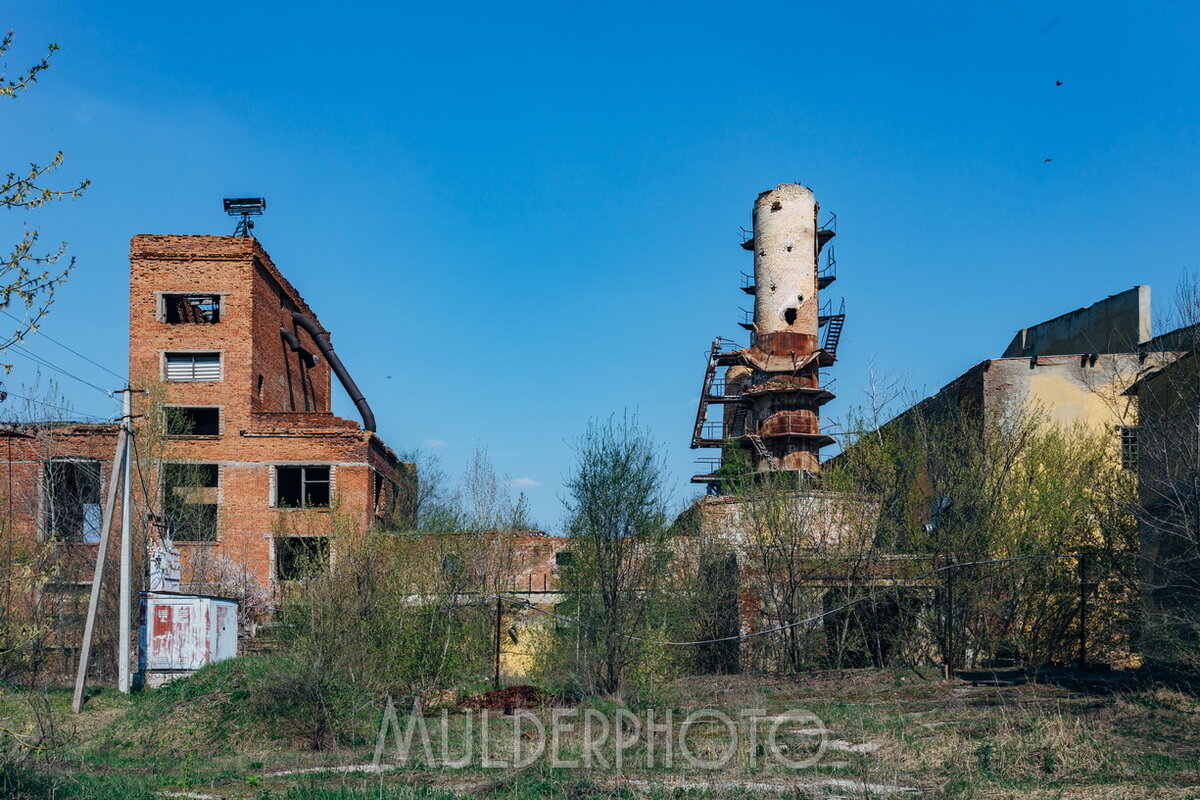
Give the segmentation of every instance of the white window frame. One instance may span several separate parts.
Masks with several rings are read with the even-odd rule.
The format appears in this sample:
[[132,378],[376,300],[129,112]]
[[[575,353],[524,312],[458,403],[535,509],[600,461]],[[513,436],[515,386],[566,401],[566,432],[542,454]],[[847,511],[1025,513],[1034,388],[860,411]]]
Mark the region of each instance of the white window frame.
[[[222,381],[224,376],[224,366],[223,351],[205,350],[174,350],[170,351],[163,351],[162,360],[162,376],[164,381],[175,383],[194,382],[201,382],[212,383]],[[201,356],[216,356],[216,377],[196,377],[196,366],[195,359]],[[190,373],[191,377],[171,377],[171,361],[174,356],[182,360],[191,357]],[[209,372],[202,373],[207,376]]]
[[[268,500],[269,507],[282,511],[293,511],[326,512],[334,507],[336,492],[337,464],[308,461],[302,462],[278,462],[270,465],[269,490],[270,494]],[[329,468],[329,506],[280,506],[278,500],[278,469],[283,468],[312,468],[314,467]],[[302,477],[301,492],[303,493],[304,482]]]

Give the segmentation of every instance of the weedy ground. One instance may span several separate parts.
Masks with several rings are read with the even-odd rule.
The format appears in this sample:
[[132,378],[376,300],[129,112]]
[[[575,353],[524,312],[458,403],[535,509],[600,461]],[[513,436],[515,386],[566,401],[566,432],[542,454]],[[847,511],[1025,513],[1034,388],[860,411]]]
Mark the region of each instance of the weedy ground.
[[[381,772],[353,771],[372,763],[382,715],[379,701],[352,696],[314,701],[300,692],[275,690],[279,666],[250,657],[219,665],[168,687],[128,698],[107,690],[95,694],[79,716],[69,714],[70,693],[0,690],[0,728],[28,734],[49,714],[57,728],[42,757],[22,766],[1,758],[0,797],[145,798],[166,796],[298,800],[396,800],[477,797],[517,800],[540,798],[831,798],[1193,798],[1200,800],[1200,702],[1191,696],[1159,686],[1098,695],[1054,685],[984,687],[944,681],[932,671],[842,670],[786,677],[727,676],[684,679],[664,689],[653,705],[656,722],[670,712],[677,724],[697,709],[719,709],[737,723],[738,746],[735,752],[725,722],[695,716],[687,727],[688,751],[708,760],[733,751],[724,765],[700,769],[678,756],[667,764],[660,737],[653,758],[644,739],[626,749],[619,769],[611,741],[589,748],[582,718],[631,713],[644,721],[650,708],[607,699],[583,703],[566,722],[575,725],[559,737],[558,756],[585,762],[590,749],[598,753],[590,768],[553,768],[544,757],[523,768],[482,768],[477,745],[472,765],[456,769],[429,763],[414,744],[415,760],[396,762],[395,739],[389,737]],[[481,717],[450,709],[446,735],[452,755],[463,755],[468,738],[477,741]],[[490,753],[497,759],[513,758],[513,717],[490,713]],[[826,743],[814,765],[796,769],[771,759],[770,745],[796,763],[817,756],[823,723]],[[438,748],[440,710],[429,709],[426,717],[433,747]],[[401,701],[397,711],[402,734],[407,726],[409,709]],[[757,725],[758,747],[750,745],[747,727]],[[777,730],[773,745],[762,735],[771,726]],[[536,711],[548,723],[554,710]],[[809,711],[815,718],[785,712]]]

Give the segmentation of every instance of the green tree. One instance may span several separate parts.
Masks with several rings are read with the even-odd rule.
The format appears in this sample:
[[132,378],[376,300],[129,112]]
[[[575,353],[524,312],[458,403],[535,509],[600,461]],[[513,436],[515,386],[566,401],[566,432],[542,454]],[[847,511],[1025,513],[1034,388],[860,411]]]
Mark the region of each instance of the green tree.
[[1123,471],[1110,434],[1082,425],[1063,427],[1052,423],[1036,408],[994,406],[988,410],[941,395],[919,403],[899,418],[857,438],[831,472],[840,479],[869,490],[880,504],[877,547],[915,560],[896,562],[897,577],[916,578],[932,569],[939,572],[913,581],[932,590],[920,627],[932,633],[932,650],[941,662],[963,668],[1008,655],[1033,664],[1074,659],[1077,652],[1079,582],[1077,553],[1087,553],[1092,608],[1092,640],[1128,654],[1132,621],[1130,566],[1136,559],[1136,524],[1124,505],[1133,494],[1132,475]]
[[661,646],[654,644],[662,632],[671,557],[667,542],[668,516],[662,453],[636,418],[626,416],[620,420],[592,421],[576,445],[577,465],[566,481],[566,533],[575,541],[571,563],[562,578],[567,610],[579,619],[580,626],[571,632],[573,672],[587,690],[610,694],[617,692],[634,673],[661,658]]

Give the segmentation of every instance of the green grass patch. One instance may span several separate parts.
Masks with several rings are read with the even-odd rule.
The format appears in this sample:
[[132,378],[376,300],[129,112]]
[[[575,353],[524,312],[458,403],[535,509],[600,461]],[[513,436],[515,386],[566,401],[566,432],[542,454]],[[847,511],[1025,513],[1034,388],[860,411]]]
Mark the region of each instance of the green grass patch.
[[186,767],[188,760],[260,750],[323,749],[337,745],[363,745],[374,733],[378,715],[370,698],[348,688],[307,681],[308,672],[282,657],[253,655],[212,664],[190,676],[136,696],[129,708],[105,727],[84,757],[94,763],[121,764],[127,760],[166,759]]

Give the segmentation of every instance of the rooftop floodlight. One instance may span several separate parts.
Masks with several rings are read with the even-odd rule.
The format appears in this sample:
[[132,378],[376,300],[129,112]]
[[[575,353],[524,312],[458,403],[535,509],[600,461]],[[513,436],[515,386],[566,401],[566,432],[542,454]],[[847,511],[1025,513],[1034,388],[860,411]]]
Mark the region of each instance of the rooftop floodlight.
[[253,216],[261,216],[265,210],[266,206],[265,198],[224,198],[223,205],[225,212],[232,217],[240,217],[233,236],[249,237],[254,226],[254,222],[249,218]]

